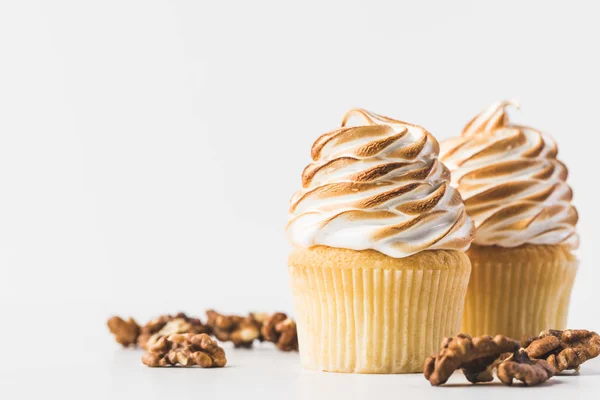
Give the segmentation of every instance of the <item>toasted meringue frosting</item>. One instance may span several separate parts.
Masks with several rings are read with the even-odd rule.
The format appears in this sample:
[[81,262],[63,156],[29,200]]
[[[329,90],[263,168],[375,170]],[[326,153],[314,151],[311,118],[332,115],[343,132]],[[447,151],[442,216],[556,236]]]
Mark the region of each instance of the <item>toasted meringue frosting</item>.
[[353,109],[346,114],[339,129],[324,134],[314,142],[311,153],[313,162],[306,167],[302,175],[302,189],[295,193],[291,200],[289,221],[286,229],[291,242],[296,246],[307,247],[318,245],[356,250],[372,249],[394,258],[402,258],[421,251],[431,249],[466,250],[474,236],[474,224],[467,214],[461,196],[450,184],[450,175],[447,168],[438,160],[439,145],[435,138],[422,127],[391,119],[360,109]]
[[508,105],[519,107],[515,101],[503,101],[495,104],[471,120],[463,130],[462,136],[443,141],[441,145],[441,159],[451,171],[453,186],[457,187],[465,201],[468,213],[474,219],[477,229],[474,243],[481,245],[496,245],[506,247],[513,247],[528,243],[553,245],[563,244],[571,248],[578,247],[578,236],[574,230],[579,216],[572,204],[572,191],[566,182],[568,172],[564,164],[557,160],[557,146],[551,137],[532,128],[510,123],[505,109]]

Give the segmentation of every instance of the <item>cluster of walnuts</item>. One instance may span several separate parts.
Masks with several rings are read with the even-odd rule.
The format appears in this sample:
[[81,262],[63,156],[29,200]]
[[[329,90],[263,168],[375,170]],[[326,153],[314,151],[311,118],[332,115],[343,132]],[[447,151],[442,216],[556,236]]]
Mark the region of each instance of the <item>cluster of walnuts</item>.
[[172,315],[163,315],[152,320],[141,326],[132,318],[125,320],[117,316],[110,318],[107,323],[109,329],[115,336],[115,340],[125,347],[139,347],[146,350],[142,360],[147,365],[153,367],[178,365],[182,366],[221,367],[226,364],[225,352],[211,336],[222,342],[231,342],[236,347],[250,348],[256,340],[272,342],[282,351],[298,351],[297,331],[295,322],[283,313],[268,314],[264,313],[251,313],[246,316],[220,314],[213,310],[208,310],[206,324],[198,318],[192,318],[183,313]]
[[257,313],[251,313],[247,316],[227,315],[220,314],[213,310],[207,310],[207,324],[216,338],[221,341],[233,343],[235,347],[250,348],[255,340],[273,342],[279,350],[286,351],[298,351],[298,346],[297,331],[295,322],[284,313],[278,312],[273,314]]
[[[117,342],[126,347],[132,346],[146,349],[141,362],[151,367],[178,366],[223,367],[226,363],[225,352],[211,336],[222,342],[231,342],[235,347],[250,348],[256,340],[272,342],[282,351],[298,351],[296,323],[284,313],[251,313],[245,316],[221,314],[213,310],[206,310],[206,324],[198,318],[192,318],[183,313],[160,316],[141,326],[132,318],[125,320],[117,316],[110,318],[107,323]],[[547,330],[534,337],[527,337],[518,341],[501,335],[472,337],[466,334],[459,334],[453,338],[445,338],[438,353],[427,358],[424,367],[425,378],[434,386],[443,385],[456,370],[460,369],[471,383],[489,382],[494,379],[494,372],[502,383],[510,386],[515,379],[528,386],[536,385],[544,382],[563,370],[578,370],[584,362],[600,355],[600,336],[595,332],[584,330]]]
[[433,386],[445,384],[454,371],[460,369],[471,383],[488,382],[494,380],[494,371],[503,384],[512,385],[514,379],[519,380],[529,387],[542,383],[561,371],[569,369],[578,370],[580,365],[600,354],[600,337],[597,333],[585,330],[546,330],[536,337],[528,337],[519,341],[500,335],[494,337],[484,336],[472,338],[465,334],[460,334],[453,338],[444,338],[440,352],[431,356],[425,361],[424,370],[425,377]]

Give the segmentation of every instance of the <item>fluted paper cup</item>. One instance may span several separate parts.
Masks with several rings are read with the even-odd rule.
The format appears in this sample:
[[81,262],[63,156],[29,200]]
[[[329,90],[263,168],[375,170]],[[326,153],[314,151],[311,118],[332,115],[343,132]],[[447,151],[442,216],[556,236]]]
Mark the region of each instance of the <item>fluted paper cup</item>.
[[578,262],[574,255],[565,247],[556,245],[524,245],[514,248],[505,248],[494,246],[472,246],[468,252],[472,265],[472,272],[465,303],[462,331],[474,336],[501,334],[518,339],[525,335],[533,336],[546,329],[565,329],[566,327],[571,292],[578,266]]
[[304,369],[354,373],[406,373],[421,372],[425,358],[438,349],[444,336],[453,336],[459,332],[470,269],[469,260],[463,252],[439,250],[424,251],[409,257],[396,259],[371,250],[357,251],[319,246],[309,249],[295,249],[288,260],[296,314],[301,359]]

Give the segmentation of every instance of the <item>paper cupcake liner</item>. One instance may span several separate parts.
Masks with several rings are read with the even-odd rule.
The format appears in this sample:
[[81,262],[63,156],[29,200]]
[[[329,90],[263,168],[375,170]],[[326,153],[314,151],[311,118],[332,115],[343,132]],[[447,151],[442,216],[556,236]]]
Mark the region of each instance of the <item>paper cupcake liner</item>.
[[304,367],[313,370],[359,373],[402,373],[421,372],[425,358],[437,351],[444,336],[453,336],[459,331],[470,267],[466,259],[464,264],[444,269],[422,269],[418,270],[304,266],[289,266],[295,305],[301,359]]
[[471,253],[472,271],[466,297],[462,331],[473,336],[501,334],[518,339],[525,335],[533,336],[546,329],[565,329],[566,327],[571,292],[577,270],[578,261],[572,256],[551,258],[552,254],[538,254],[534,257],[521,254],[512,261],[507,260],[506,254],[499,259],[493,251],[488,254],[480,248],[475,255]]

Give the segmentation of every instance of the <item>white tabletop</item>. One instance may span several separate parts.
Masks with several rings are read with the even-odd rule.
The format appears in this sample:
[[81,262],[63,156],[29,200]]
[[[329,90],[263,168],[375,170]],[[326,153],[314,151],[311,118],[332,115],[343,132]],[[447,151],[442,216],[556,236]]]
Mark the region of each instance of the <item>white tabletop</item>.
[[142,350],[123,349],[106,338],[106,342],[94,349],[74,349],[70,359],[65,350],[65,357],[35,363],[32,354],[45,354],[44,345],[19,350],[19,346],[12,346],[7,353],[13,358],[19,354],[31,358],[31,363],[24,362],[25,359],[16,360],[16,368],[4,359],[0,371],[0,386],[7,399],[53,398],[74,399],[187,399],[191,398],[214,399],[279,399],[377,399],[425,398],[430,399],[528,399],[537,398],[594,399],[600,392],[600,360],[594,360],[585,364],[579,374],[567,374],[555,377],[544,385],[526,388],[519,385],[507,387],[499,383],[472,385],[459,373],[454,374],[448,384],[442,387],[431,387],[421,374],[401,375],[363,375],[302,371],[297,353],[282,353],[269,344],[262,344],[251,350],[226,348],[228,363],[225,368],[211,369],[189,368],[148,368],[141,363]]

